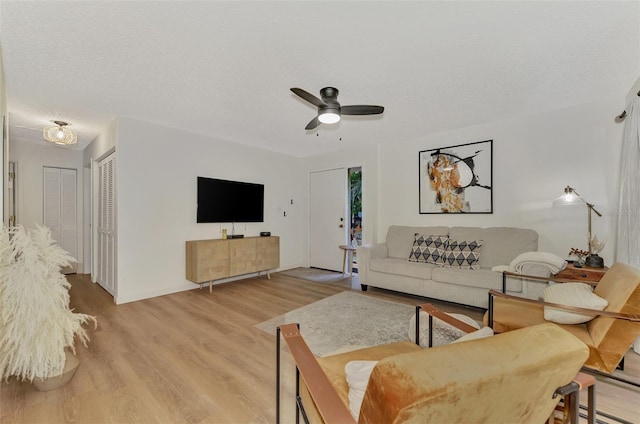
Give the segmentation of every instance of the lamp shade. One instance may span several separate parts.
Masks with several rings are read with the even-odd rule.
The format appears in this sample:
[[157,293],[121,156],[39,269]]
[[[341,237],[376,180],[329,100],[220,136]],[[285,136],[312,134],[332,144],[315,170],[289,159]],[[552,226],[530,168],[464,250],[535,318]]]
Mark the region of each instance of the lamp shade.
[[43,138],[48,141],[60,145],[71,145],[77,143],[77,134],[72,130],[67,127],[68,123],[61,121],[53,121],[56,125],[56,126],[45,128],[43,130]]
[[553,201],[553,207],[559,207],[581,205],[586,203],[575,191],[572,187],[568,186],[564,188],[564,193]]

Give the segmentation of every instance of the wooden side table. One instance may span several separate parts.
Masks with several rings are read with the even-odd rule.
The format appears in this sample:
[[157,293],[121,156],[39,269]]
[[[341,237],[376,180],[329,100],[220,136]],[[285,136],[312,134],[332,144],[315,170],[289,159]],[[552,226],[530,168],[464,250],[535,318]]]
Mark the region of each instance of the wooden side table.
[[566,268],[553,277],[564,280],[568,282],[576,282],[595,283],[599,282],[608,269],[608,267],[598,268],[583,266],[582,268],[576,267],[573,263],[569,263]]
[[356,251],[356,249],[357,248],[346,245],[340,245],[339,248],[343,250],[343,264],[342,271],[343,275],[347,273],[345,271],[347,262],[347,258],[348,256],[349,271],[349,275],[352,276],[353,256],[353,255]]

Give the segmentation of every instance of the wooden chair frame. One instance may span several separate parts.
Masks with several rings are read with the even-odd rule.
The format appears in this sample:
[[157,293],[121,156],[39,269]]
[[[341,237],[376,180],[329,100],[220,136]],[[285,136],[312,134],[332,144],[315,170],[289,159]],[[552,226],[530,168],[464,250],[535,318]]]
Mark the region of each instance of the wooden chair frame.
[[[295,394],[296,398],[296,424],[299,424],[301,415],[306,423],[309,423],[300,395],[300,377],[302,377],[320,415],[326,424],[356,424],[356,421],[333,387],[300,333],[298,324],[286,324],[276,328],[276,423],[280,424],[281,359],[281,338],[284,340],[292,355],[296,366]],[[572,424],[578,424],[579,408],[578,396],[581,388],[589,388],[588,424],[595,424],[595,379],[591,376],[579,373],[572,382],[555,390],[554,396],[563,396],[565,418]],[[416,306],[416,340],[419,344],[419,313],[422,309],[429,314],[431,330],[433,327],[432,317],[436,317],[466,332],[476,331],[475,328],[440,311],[431,304],[425,304]],[[432,345],[432,333],[430,329],[429,344]]]

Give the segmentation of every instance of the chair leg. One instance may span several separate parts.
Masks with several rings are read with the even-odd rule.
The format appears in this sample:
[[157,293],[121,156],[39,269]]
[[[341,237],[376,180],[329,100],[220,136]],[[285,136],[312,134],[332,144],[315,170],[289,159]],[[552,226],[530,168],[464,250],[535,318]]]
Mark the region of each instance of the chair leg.
[[588,386],[588,391],[587,420],[588,424],[596,424],[596,400],[595,385]]
[[577,424],[579,415],[579,403],[578,399],[580,387],[579,382],[574,381],[557,389],[554,393],[553,397],[562,396],[563,400],[564,418],[563,423],[569,422],[571,424]]
[[419,346],[420,344],[419,340],[420,330],[420,326],[419,321],[420,323],[419,317],[421,309],[422,309],[420,305],[419,305],[414,309],[416,309],[415,318],[415,344]]
[[[300,420],[301,404],[301,400],[299,388],[300,386],[300,373],[298,368],[296,365],[296,385],[295,389],[296,399],[296,424],[299,424]],[[306,413],[305,415],[305,420],[308,424],[308,419],[306,419]]]
[[277,336],[276,343],[276,424],[280,424],[280,367],[281,363],[280,358],[280,343],[281,331],[280,327],[277,327],[276,332],[276,338]]
[[565,396],[565,408],[567,408],[569,416],[569,424],[578,424],[579,412],[578,392],[576,391]]

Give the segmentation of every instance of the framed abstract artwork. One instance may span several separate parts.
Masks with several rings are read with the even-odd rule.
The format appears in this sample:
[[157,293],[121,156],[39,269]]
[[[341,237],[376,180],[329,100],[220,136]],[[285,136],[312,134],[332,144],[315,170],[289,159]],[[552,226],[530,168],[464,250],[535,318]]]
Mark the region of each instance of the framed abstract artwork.
[[487,140],[478,142],[420,151],[419,156],[419,214],[468,213],[493,214],[492,177],[492,150],[493,140]]

